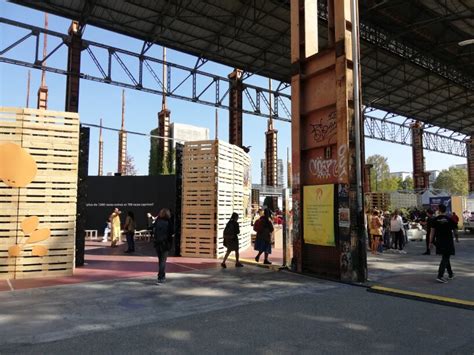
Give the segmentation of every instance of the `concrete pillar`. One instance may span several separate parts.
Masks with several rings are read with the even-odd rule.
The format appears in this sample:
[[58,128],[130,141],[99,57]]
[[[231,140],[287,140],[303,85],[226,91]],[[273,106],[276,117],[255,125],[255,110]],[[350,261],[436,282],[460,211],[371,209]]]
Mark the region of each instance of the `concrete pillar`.
[[229,90],[229,143],[242,147],[243,142],[243,138],[242,101],[243,103],[242,95],[243,91],[242,78],[242,70],[238,69],[234,69],[234,71],[227,77],[230,79]]
[[79,102],[79,90],[80,78],[79,76],[80,72],[82,44],[82,34],[78,21],[73,21],[68,32],[69,36],[68,41],[68,53],[67,68],[68,72],[66,86],[66,96],[65,111],[70,112],[78,112]]
[[[292,267],[298,271],[306,271],[348,281],[365,281],[367,276],[365,235],[362,214],[357,207],[357,189],[356,170],[360,160],[355,158],[355,138],[354,127],[351,15],[350,0],[329,0],[332,16],[328,22],[334,44],[320,53],[318,46],[318,27],[317,0],[291,0],[291,65],[293,70],[291,82],[292,94],[293,232],[293,256]],[[324,215],[334,215],[333,220],[328,222]]]
[[416,122],[411,125],[412,135],[412,148],[413,170],[414,187],[415,191],[420,192],[425,190],[429,188],[429,174],[425,173],[424,151],[423,148],[423,130],[420,122]]
[[468,181],[468,186],[469,196],[470,196],[474,195],[474,134],[472,134],[470,139],[466,142],[467,148],[467,161]]

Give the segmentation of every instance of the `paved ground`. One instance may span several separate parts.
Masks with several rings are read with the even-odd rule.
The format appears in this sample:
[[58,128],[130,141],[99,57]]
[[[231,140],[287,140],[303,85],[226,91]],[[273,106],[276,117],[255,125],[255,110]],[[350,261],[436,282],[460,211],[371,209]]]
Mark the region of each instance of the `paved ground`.
[[456,255],[451,258],[452,268],[457,278],[445,284],[440,284],[435,281],[439,264],[441,257],[433,252],[430,256],[421,255],[425,250],[425,242],[409,242],[406,248],[407,254],[389,253],[385,253],[374,256],[369,253],[368,257],[369,279],[369,284],[379,284],[385,286],[406,290],[414,291],[448,297],[474,301],[474,235],[470,234],[465,235],[461,234],[460,243],[455,243]]
[[168,284],[158,286],[154,284],[154,277],[146,277],[85,283],[0,293],[1,313],[0,354],[74,354],[99,353],[103,354],[142,353],[255,353],[259,354],[280,353],[330,353],[473,354],[474,350],[474,315],[472,311],[369,293],[364,288],[323,281],[282,271],[278,272],[247,266],[241,269],[229,268],[170,274]]

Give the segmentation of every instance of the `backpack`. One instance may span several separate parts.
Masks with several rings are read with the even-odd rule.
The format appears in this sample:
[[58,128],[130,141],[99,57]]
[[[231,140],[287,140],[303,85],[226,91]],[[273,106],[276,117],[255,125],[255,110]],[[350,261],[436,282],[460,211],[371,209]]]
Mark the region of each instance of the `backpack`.
[[160,243],[160,244],[167,241],[168,239],[168,221],[164,219],[157,219],[154,224],[154,228],[153,235],[155,244],[156,243]]

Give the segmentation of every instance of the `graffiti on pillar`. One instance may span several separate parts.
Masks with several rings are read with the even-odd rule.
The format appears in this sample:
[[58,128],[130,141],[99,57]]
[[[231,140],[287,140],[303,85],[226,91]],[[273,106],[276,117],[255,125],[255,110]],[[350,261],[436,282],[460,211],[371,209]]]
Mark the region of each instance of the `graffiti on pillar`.
[[338,177],[340,181],[346,180],[348,176],[347,167],[347,145],[343,144],[339,146],[338,151]]
[[342,245],[340,257],[341,275],[343,279],[347,279],[351,278],[352,274],[352,260],[351,247],[350,242],[347,242],[347,241],[342,243]]
[[311,133],[313,136],[313,140],[318,143],[323,141],[328,140],[335,136],[336,132],[337,125],[336,116],[336,111],[331,111],[324,121],[322,117],[318,123],[314,124],[310,123],[312,128]]
[[[37,166],[35,161],[31,155],[24,149],[20,146],[14,143],[6,143],[0,145],[0,180],[4,182],[7,186],[14,188],[20,188],[25,187],[32,182],[36,175],[37,171]],[[42,228],[38,229],[40,219],[36,216],[31,216],[24,219],[21,223],[21,229],[24,235],[28,237],[26,241],[22,243],[10,246],[8,250],[8,255],[14,257],[19,257],[25,246],[43,241],[49,238],[51,233],[49,228]],[[32,256],[43,256],[47,254],[47,250],[44,246],[38,245],[33,245],[31,253]]]
[[300,205],[298,200],[294,200],[296,201],[293,201],[293,239],[296,240],[300,238],[300,231],[299,227],[300,221]]
[[338,167],[336,159],[325,159],[321,157],[317,158],[309,160],[309,170],[312,175],[320,179],[329,179],[332,177],[338,177]]

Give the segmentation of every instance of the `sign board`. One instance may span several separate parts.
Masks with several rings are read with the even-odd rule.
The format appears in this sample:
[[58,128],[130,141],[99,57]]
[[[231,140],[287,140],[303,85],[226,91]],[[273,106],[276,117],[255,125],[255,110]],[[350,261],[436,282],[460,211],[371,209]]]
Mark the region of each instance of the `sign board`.
[[335,246],[334,213],[334,185],[330,184],[325,185],[303,186],[303,206],[304,210],[303,215],[304,237],[304,242],[308,244],[327,246]]

